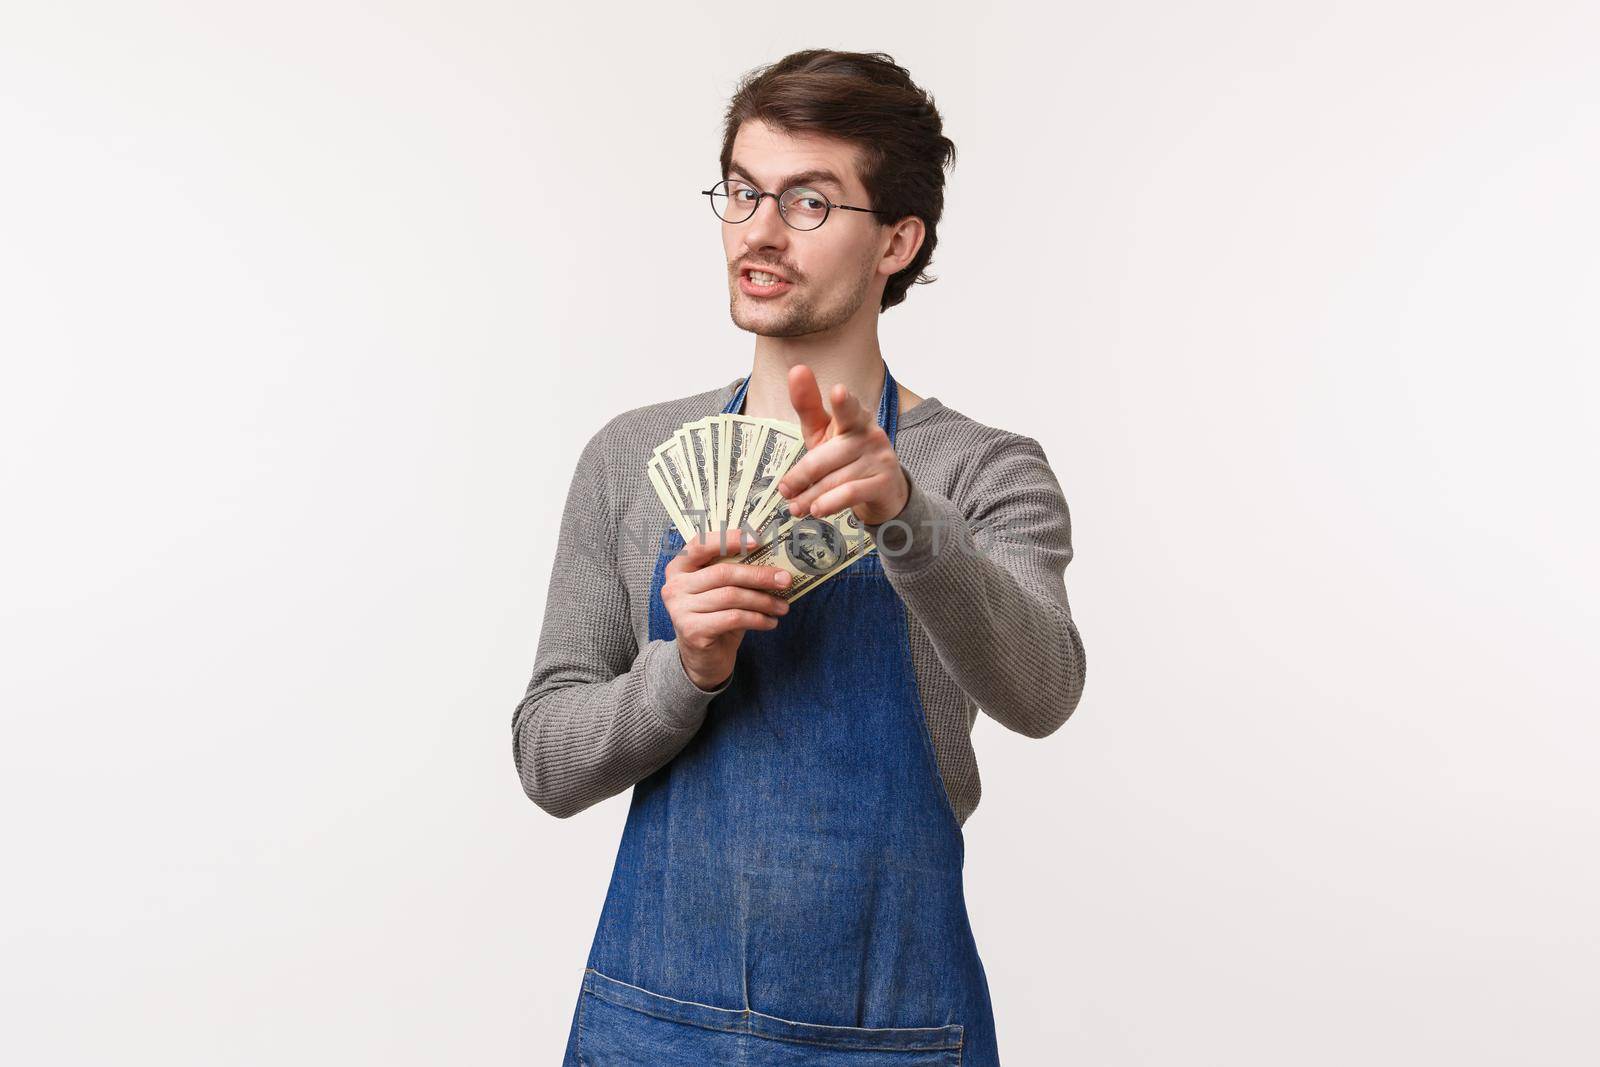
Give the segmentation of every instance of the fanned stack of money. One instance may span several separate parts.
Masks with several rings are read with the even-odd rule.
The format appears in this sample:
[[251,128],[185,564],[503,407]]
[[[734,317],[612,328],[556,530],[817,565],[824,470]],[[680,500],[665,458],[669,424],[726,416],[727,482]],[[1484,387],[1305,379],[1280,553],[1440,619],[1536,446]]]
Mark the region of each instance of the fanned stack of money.
[[647,466],[648,477],[674,525],[687,542],[703,536],[716,541],[725,530],[741,527],[761,541],[759,546],[741,555],[722,558],[756,565],[785,567],[794,580],[775,595],[792,602],[876,548],[873,539],[848,508],[826,517],[791,516],[776,483],[806,452],[798,423],[733,414],[719,414],[685,424],[655,450]]

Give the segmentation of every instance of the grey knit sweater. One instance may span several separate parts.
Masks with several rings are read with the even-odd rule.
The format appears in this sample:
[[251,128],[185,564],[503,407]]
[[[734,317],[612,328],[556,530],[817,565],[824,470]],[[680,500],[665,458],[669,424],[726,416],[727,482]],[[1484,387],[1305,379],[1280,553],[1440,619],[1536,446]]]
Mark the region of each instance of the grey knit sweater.
[[[900,415],[895,445],[912,490],[898,522],[866,527],[875,539],[886,576],[906,606],[914,670],[943,781],[958,824],[975,810],[982,791],[970,734],[980,708],[1011,730],[1036,738],[1053,733],[1077,707],[1085,681],[1085,652],[1069,608],[1063,573],[1072,556],[1068,504],[1042,449],[1035,439],[985,425],[929,397]],[[611,419],[585,443],[568,489],[532,678],[513,716],[513,756],[525,794],[549,814],[565,818],[632,786],[673,758],[700,728],[708,705],[723,690],[703,691],[686,675],[674,640],[648,640],[648,604],[659,539],[670,522],[645,473],[651,451],[683,423],[721,412],[744,376],[716,389],[625,411]]]

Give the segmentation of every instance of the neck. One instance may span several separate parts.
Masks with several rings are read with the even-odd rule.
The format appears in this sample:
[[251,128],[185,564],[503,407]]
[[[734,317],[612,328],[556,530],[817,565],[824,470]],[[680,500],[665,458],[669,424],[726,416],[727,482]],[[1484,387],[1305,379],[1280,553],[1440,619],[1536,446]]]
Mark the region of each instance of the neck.
[[831,410],[831,390],[836,383],[843,383],[852,395],[871,412],[875,413],[884,385],[884,360],[874,338],[870,345],[852,349],[839,347],[836,341],[826,348],[806,344],[804,338],[780,338],[759,336],[744,407],[745,415],[794,422],[800,421],[790,398],[788,376],[790,369],[798,364],[806,364],[815,376],[825,406]]

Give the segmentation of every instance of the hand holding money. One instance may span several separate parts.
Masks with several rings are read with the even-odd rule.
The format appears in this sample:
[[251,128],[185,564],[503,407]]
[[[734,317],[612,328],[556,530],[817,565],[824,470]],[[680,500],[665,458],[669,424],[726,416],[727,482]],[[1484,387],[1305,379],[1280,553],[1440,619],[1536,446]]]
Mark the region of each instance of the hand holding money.
[[758,543],[753,536],[732,529],[715,536],[690,541],[666,566],[661,598],[672,619],[681,660],[688,677],[702,690],[716,689],[731,675],[739,646],[747,629],[772,629],[789,609],[787,601],[769,590],[785,590],[791,583],[791,574],[783,568],[716,561],[742,546],[752,548]]
[[832,388],[832,416],[824,408],[816,379],[808,366],[799,364],[789,370],[790,399],[801,419],[801,436],[809,451],[780,478],[777,488],[796,516],[828,515],[847,508],[863,523],[878,525],[901,513],[909,496],[909,486],[897,455],[885,431],[842,382]]
[[[791,603],[875,549],[875,541],[848,507],[825,515],[790,516],[776,483],[806,454],[802,425],[782,420],[724,413],[686,423],[656,449],[647,464],[647,478],[686,544],[706,540],[717,550],[735,551],[750,542],[719,538],[726,531],[753,533],[758,545],[737,559],[740,564],[785,570],[792,580],[775,594]],[[814,437],[821,441],[829,424],[824,417]]]

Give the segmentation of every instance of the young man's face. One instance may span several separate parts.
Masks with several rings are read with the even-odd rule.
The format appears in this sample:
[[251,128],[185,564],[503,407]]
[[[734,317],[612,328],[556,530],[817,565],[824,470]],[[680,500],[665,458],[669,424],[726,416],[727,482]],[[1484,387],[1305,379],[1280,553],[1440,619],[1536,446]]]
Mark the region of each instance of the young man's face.
[[[772,197],[763,198],[753,217],[741,223],[722,223],[722,236],[728,264],[731,316],[738,327],[764,336],[793,337],[835,329],[859,316],[876,316],[886,274],[878,273],[889,238],[879,216],[863,212],[832,210],[822,225],[812,230],[796,230],[783,221]],[[814,135],[790,135],[758,122],[745,122],[736,135],[728,177],[779,196],[793,183],[824,193],[833,204],[873,207],[857,175],[854,148],[845,142]],[[786,281],[763,290],[746,276],[752,267],[769,269]],[[833,173],[836,183],[815,176],[798,184],[788,180],[791,176],[819,170]]]

